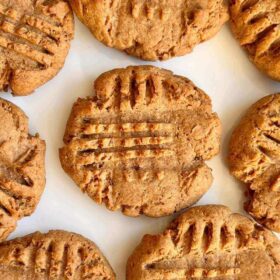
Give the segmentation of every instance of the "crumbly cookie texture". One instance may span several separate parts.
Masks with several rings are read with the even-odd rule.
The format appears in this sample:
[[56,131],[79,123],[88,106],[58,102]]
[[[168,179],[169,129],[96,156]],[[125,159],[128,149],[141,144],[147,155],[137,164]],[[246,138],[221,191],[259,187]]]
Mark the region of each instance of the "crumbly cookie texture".
[[233,133],[230,143],[229,152],[229,161],[231,173],[240,180],[246,183],[249,191],[248,196],[249,201],[245,204],[245,208],[258,222],[271,229],[280,232],[280,167],[279,163],[280,155],[280,94],[269,95],[260,100],[251,107],[241,121]]
[[73,9],[79,18],[91,31],[96,38],[106,45],[124,51],[129,54],[147,60],[165,60],[175,56],[183,55],[191,51],[198,44],[214,36],[228,19],[227,7],[222,0],[159,0],[145,0],[141,1],[135,0],[90,1],[86,0],[70,0]]
[[24,113],[19,108],[7,101],[0,99],[0,241],[2,241],[15,229],[17,221],[23,217],[31,215],[34,211],[38,203],[45,186],[45,142],[37,136],[34,137],[28,134],[28,120]]
[[156,217],[170,214],[194,203],[207,191],[212,182],[211,170],[204,162],[218,153],[220,144],[221,125],[217,115],[212,111],[210,98],[201,90],[196,87],[186,78],[174,75],[169,71],[150,66],[141,66],[113,70],[101,75],[94,83],[95,96],[81,99],[74,104],[66,129],[64,139],[65,145],[60,151],[60,157],[63,168],[72,178],[80,188],[98,203],[103,203],[111,210],[121,209],[126,215],[135,216],[142,214]]
[[34,90],[54,77],[63,66],[70,46],[70,42],[73,37],[74,25],[73,18],[73,14],[70,6],[66,0],[1,0],[0,5],[0,91],[8,91],[10,88],[14,95],[26,95],[31,94]]
[[260,70],[264,72],[272,78],[280,81],[280,7],[279,0],[230,0],[230,6],[231,24],[233,32],[240,43],[248,53],[251,60]]
[[262,280],[267,279],[278,280],[280,273],[280,242],[271,232],[259,226],[249,219],[244,216],[232,213],[227,207],[219,205],[210,205],[206,206],[193,207],[173,221],[169,227],[162,233],[157,235],[145,235],[140,243],[128,260],[127,265],[127,280],[149,280],[156,279],[160,280],[183,279],[236,279],[243,280],[247,279]]
[[115,275],[110,265],[100,251],[93,242],[80,235],[63,231],[51,231],[46,234],[38,232],[0,244],[0,278],[7,280],[29,280],[33,279],[40,280],[95,280],[99,279],[106,280],[116,280]]

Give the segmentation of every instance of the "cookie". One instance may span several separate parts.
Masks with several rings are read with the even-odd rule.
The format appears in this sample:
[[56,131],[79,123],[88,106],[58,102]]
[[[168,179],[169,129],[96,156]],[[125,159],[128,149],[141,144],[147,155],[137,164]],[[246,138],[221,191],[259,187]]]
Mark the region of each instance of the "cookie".
[[99,279],[110,280],[116,279],[113,270],[108,262],[93,242],[78,234],[62,231],[51,231],[46,234],[38,232],[0,244],[0,278],[7,280],[25,280],[29,279],[44,280],[78,280],[82,279],[95,280]]
[[126,215],[135,216],[142,214],[155,217],[167,215],[193,204],[207,191],[212,182],[211,170],[204,162],[218,153],[220,144],[221,127],[219,118],[212,111],[210,98],[186,78],[174,75],[169,71],[150,66],[140,66],[113,70],[105,73],[98,77],[94,84],[94,96],[86,98],[80,98],[74,105],[66,129],[64,140],[65,145],[60,151],[60,159],[64,169],[82,190],[98,203],[103,203],[111,210],[121,209]]
[[198,44],[213,37],[227,20],[228,16],[227,8],[223,0],[198,0],[194,1],[178,0],[143,0],[145,1],[131,0],[99,1],[77,0],[70,0],[73,9],[78,17],[90,30],[97,40],[110,47],[116,48],[129,54],[147,60],[165,60],[175,56],[180,56],[192,51],[193,48]]
[[209,205],[205,206],[194,207],[184,213],[171,223],[167,229],[162,233],[157,235],[145,235],[140,243],[128,260],[127,265],[127,280],[146,280],[197,279],[229,279],[250,280],[279,279],[280,271],[280,242],[271,232],[259,226],[244,216],[232,213],[227,207],[219,205]]
[[272,78],[280,81],[280,9],[279,0],[230,0],[230,7],[231,25],[233,32],[243,48],[247,51],[252,62],[262,71]]
[[74,26],[72,10],[67,0],[1,0],[0,7],[0,91],[6,91],[11,90],[14,95],[27,95],[33,92],[37,88],[53,78],[63,66],[70,46],[70,42],[73,36]]
[[0,241],[2,241],[15,229],[17,221],[23,217],[31,215],[34,211],[39,201],[45,186],[45,142],[40,139],[38,135],[34,137],[29,134],[28,129],[28,119],[24,113],[18,107],[7,101],[0,99]]
[[229,160],[230,170],[233,175],[248,186],[248,201],[245,205],[245,209],[259,222],[270,229],[280,232],[280,167],[279,163],[280,155],[280,94],[269,95],[263,98],[256,103],[250,108],[234,131],[231,138],[229,149]]

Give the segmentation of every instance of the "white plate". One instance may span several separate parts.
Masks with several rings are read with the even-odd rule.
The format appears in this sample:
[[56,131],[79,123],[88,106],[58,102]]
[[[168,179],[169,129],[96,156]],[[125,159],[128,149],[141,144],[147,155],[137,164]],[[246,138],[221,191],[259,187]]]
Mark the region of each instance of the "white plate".
[[18,224],[17,229],[9,238],[21,236],[38,230],[45,232],[51,229],[62,229],[79,233],[92,240],[99,246],[112,265],[119,279],[125,279],[125,272],[126,260],[145,233],[157,233],[163,230],[172,217],[154,219],[145,217],[135,218],[126,217],[119,212],[110,212],[105,207],[98,205],[80,191],[69,177],[62,170],[58,156],[58,150],[62,145],[62,139],[66,123],[73,103],[79,96],[84,97],[91,94],[93,82],[99,75],[105,71],[130,65],[151,64],[172,70],[176,74],[186,76],[207,93],[212,99],[214,109],[219,115],[222,121],[223,127],[222,149],[220,154],[208,163],[212,167],[215,180],[209,192],[197,204],[224,204],[228,206],[234,211],[244,213],[242,206],[245,199],[242,185],[230,176],[227,167],[226,159],[228,142],[232,129],[238,122],[240,117],[251,104],[266,95],[280,91],[280,84],[271,80],[258,71],[250,62],[233,37],[228,26],[224,26],[221,32],[211,40],[198,46],[191,54],[164,62],[148,63],[128,56],[116,50],[108,48],[96,41],[87,29],[76,18],[76,34],[68,57],[65,66],[58,76],[44,86],[38,89],[35,94],[27,97],[13,97],[9,94],[0,95],[21,107],[30,118],[31,133],[39,132],[42,138],[46,140],[47,146],[46,168],[47,174],[47,185],[41,201],[35,213],[30,217],[22,219]]

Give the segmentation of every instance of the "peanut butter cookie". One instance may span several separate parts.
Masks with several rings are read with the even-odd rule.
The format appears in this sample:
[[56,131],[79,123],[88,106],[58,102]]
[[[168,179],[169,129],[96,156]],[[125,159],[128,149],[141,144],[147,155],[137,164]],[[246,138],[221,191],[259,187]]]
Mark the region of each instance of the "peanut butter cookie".
[[280,155],[280,94],[275,94],[266,97],[260,100],[251,107],[241,121],[233,133],[230,144],[229,151],[229,161],[231,173],[240,180],[247,184],[249,192],[248,196],[249,200],[245,205],[245,209],[259,222],[270,229],[280,232],[280,167],[279,163]]
[[64,64],[70,45],[70,41],[73,36],[73,14],[67,0],[2,0],[0,2],[0,91],[7,91],[10,87],[14,95],[27,95],[33,92],[37,88],[42,85],[55,76]]
[[248,53],[249,57],[256,66],[272,78],[280,81],[280,5],[279,0],[231,0],[230,6],[231,24],[233,32],[240,43]]
[[45,142],[37,136],[34,137],[28,134],[28,120],[24,113],[19,108],[7,101],[0,99],[0,241],[4,240],[15,228],[18,220],[25,216],[31,215],[34,211],[38,203],[45,186]]
[[79,18],[90,30],[98,40],[108,46],[124,51],[128,54],[136,56],[146,60],[165,60],[175,56],[183,55],[191,51],[198,44],[213,37],[220,29],[224,23],[228,18],[227,8],[223,0],[147,0],[140,1],[136,0],[91,1],[85,0],[70,0],[73,9]]
[[46,234],[37,232],[24,237],[5,242],[0,244],[0,278],[4,280],[29,280],[33,279],[40,280],[80,280],[84,279],[93,280],[116,280],[115,276],[111,266],[94,243],[80,235],[63,231],[51,231]]
[[142,214],[156,217],[170,214],[194,203],[207,191],[212,181],[211,169],[203,162],[218,153],[220,144],[221,125],[217,115],[212,111],[210,98],[201,90],[196,87],[186,78],[174,75],[169,71],[150,66],[141,66],[113,70],[103,74],[96,80],[94,86],[95,92],[93,97],[79,99],[74,105],[68,122],[64,139],[65,145],[60,151],[60,157],[63,168],[72,178],[80,188],[98,203],[103,203],[111,210],[121,209],[126,215],[135,216]]
[[171,224],[162,234],[154,235],[145,235],[140,243],[128,260],[127,267],[127,280],[142,280],[201,279],[215,279],[262,280],[266,279],[279,280],[280,274],[280,242],[271,232],[259,226],[244,216],[232,213],[227,207],[216,205],[210,205],[192,208],[177,218]]

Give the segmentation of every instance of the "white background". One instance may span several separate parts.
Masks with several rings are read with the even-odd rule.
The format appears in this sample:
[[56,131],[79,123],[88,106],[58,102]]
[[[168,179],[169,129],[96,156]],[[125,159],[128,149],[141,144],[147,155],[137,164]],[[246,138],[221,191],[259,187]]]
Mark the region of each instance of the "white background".
[[98,245],[110,262],[117,274],[117,279],[125,279],[125,270],[126,260],[145,233],[157,233],[163,230],[172,217],[154,219],[145,217],[135,218],[126,217],[119,212],[110,212],[105,207],[96,204],[79,190],[68,176],[62,170],[58,156],[58,149],[63,145],[62,140],[66,123],[73,103],[78,97],[85,97],[91,94],[93,82],[102,72],[116,68],[130,65],[151,64],[172,70],[176,74],[186,76],[207,93],[212,99],[214,110],[219,114],[223,127],[222,148],[220,154],[208,163],[213,168],[214,182],[208,193],[200,200],[198,204],[225,204],[235,211],[244,213],[242,205],[245,199],[243,192],[245,188],[228,173],[226,158],[228,142],[232,129],[238,122],[241,116],[251,104],[266,95],[280,91],[280,83],[271,80],[257,70],[250,62],[233,37],[228,26],[224,26],[221,32],[211,40],[196,47],[193,53],[164,62],[148,63],[128,56],[116,50],[108,48],[97,42],[86,28],[76,18],[76,34],[64,67],[57,77],[36,91],[33,95],[26,97],[12,97],[9,93],[1,96],[20,106],[29,117],[31,133],[39,132],[41,138],[46,140],[47,146],[46,167],[47,185],[38,208],[32,216],[23,219],[19,222],[16,230],[9,238],[19,237],[38,230],[45,232],[51,229],[61,229],[79,233],[92,240]]

